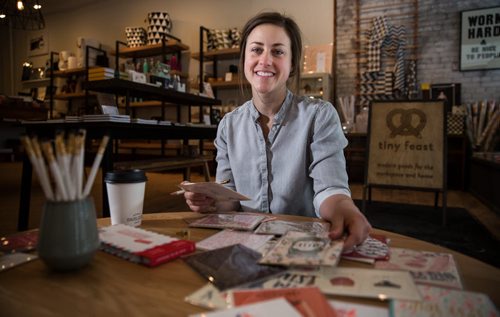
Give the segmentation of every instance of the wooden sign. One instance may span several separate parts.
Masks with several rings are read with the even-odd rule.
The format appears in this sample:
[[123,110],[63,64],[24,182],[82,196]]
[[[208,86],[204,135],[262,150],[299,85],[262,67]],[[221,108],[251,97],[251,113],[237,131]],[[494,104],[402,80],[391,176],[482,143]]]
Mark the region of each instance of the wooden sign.
[[444,103],[440,101],[402,101],[390,102],[373,102],[370,111],[369,136],[369,147],[366,185],[385,185],[431,189],[443,189],[445,176],[445,151],[446,147],[445,130],[445,116]]

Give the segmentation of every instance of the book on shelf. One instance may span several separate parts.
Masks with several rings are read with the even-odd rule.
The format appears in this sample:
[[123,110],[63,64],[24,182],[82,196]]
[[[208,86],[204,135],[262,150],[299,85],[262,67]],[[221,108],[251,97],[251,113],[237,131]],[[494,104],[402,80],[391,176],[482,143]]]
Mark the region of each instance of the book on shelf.
[[195,251],[195,243],[191,241],[179,239],[147,230],[121,224],[99,228],[99,237],[101,241],[101,250],[108,253],[121,257],[132,262],[142,264],[148,266],[153,267],[177,258],[183,255],[191,253]]

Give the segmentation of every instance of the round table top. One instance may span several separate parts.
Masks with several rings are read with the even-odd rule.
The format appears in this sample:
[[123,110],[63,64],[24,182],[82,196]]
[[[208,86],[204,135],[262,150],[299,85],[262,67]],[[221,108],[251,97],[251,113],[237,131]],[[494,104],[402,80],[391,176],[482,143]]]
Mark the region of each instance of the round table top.
[[[112,255],[98,251],[89,265],[77,271],[64,273],[50,271],[42,261],[33,261],[0,273],[0,309],[5,316],[43,316],[47,315],[88,316],[122,315],[133,316],[141,315],[152,316],[166,315],[171,316],[181,316],[206,311],[206,309],[192,305],[184,301],[185,297],[205,285],[207,281],[180,259],[152,268],[132,263]],[[381,230],[374,229],[373,233],[386,235],[390,240],[390,246],[419,250],[452,253],[455,259],[465,290],[486,293],[498,307],[500,300],[500,296],[497,290],[500,280],[500,269],[446,248],[409,237]],[[197,213],[190,212],[143,214],[142,228],[172,236],[178,236],[185,233],[188,227],[188,240],[199,241],[215,233],[217,229],[189,228],[186,219],[200,217]],[[348,267],[371,268],[372,265],[340,259],[339,267]],[[292,216],[277,216],[281,220],[311,220],[311,218]],[[110,224],[109,218],[98,219],[98,226],[105,226]],[[362,300],[375,305],[387,305],[387,302],[382,303],[375,300]],[[359,302],[359,298],[350,300]]]

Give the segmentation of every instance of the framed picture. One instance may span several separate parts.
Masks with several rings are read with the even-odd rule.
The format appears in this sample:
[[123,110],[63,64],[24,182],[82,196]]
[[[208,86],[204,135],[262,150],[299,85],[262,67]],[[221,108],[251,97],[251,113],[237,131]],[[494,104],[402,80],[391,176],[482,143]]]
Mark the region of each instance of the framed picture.
[[498,18],[500,15],[500,6],[494,7],[462,11],[461,10],[460,56],[460,71],[486,70],[491,69],[500,69],[500,33],[498,30]]
[[27,45],[28,49],[27,56],[30,57],[48,54],[49,50],[49,46],[48,33],[45,29],[41,31],[35,31],[31,32],[28,36],[28,41]]

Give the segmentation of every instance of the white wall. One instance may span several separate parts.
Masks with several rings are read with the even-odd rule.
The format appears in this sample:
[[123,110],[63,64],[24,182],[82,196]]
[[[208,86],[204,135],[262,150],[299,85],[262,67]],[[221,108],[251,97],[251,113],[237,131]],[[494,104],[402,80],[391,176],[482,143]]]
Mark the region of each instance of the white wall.
[[[191,47],[192,52],[198,51],[199,25],[212,28],[242,27],[246,20],[253,15],[263,10],[275,10],[293,17],[302,29],[304,44],[318,44],[331,43],[333,39],[333,0],[316,0],[312,1],[292,0],[174,0],[167,1],[151,0],[103,0],[99,1],[89,0],[71,1],[47,0],[44,6],[49,44],[49,50],[54,51],[68,50],[76,51],[76,39],[80,36],[98,39],[108,47],[113,48],[116,40],[125,40],[124,27],[129,26],[146,26],[145,19],[148,12],[157,11],[168,11],[173,21],[173,27],[172,34],[182,39],[183,43]],[[21,65],[26,58],[28,31],[14,31],[13,46],[14,50],[15,82],[14,91],[10,91],[10,84],[4,81],[4,75],[0,84],[0,93],[12,94],[20,90]],[[36,66],[44,66],[49,56],[30,58]],[[8,45],[2,44],[0,48],[2,60],[8,59]],[[191,60],[190,74],[196,78],[197,72],[197,63]],[[1,62],[0,73],[9,72],[9,63]],[[1,43],[9,43],[3,39],[5,33],[3,31]]]

